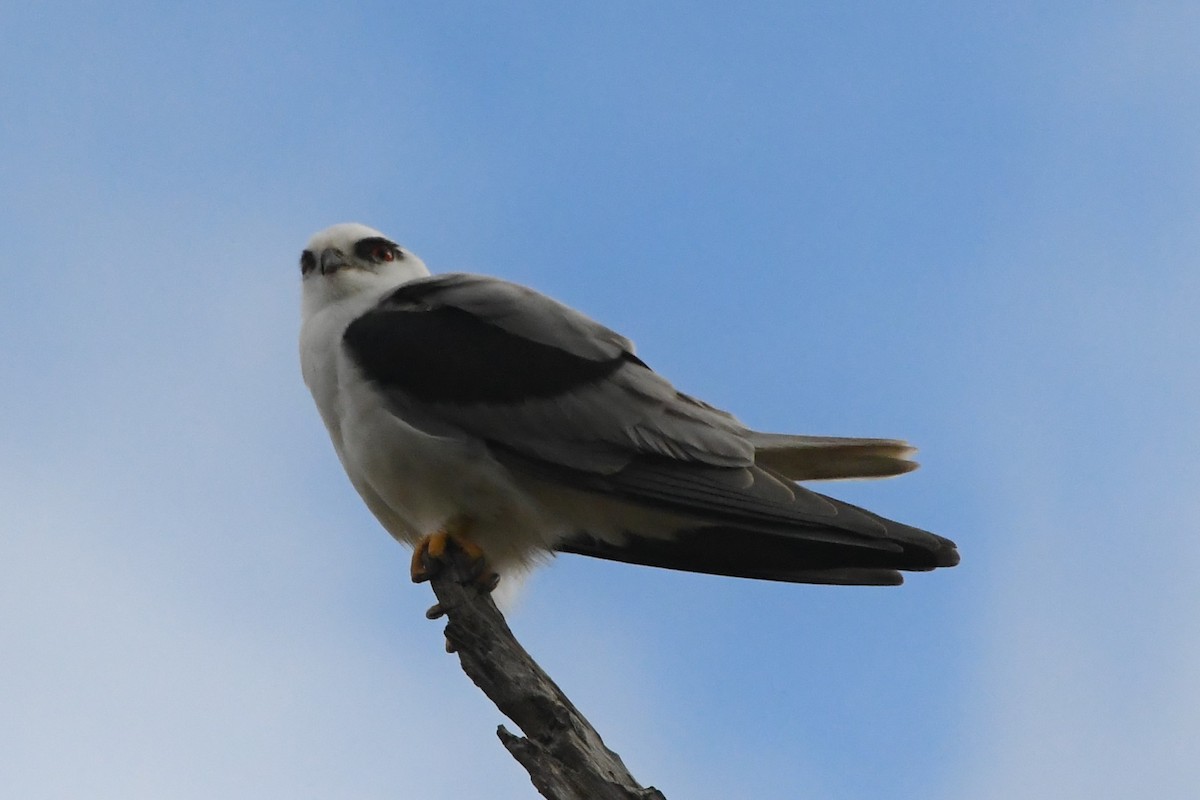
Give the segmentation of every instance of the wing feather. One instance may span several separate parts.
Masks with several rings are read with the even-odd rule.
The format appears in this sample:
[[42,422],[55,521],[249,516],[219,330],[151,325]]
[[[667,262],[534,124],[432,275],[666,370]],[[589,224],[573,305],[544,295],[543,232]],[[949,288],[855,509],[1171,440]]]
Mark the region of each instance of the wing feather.
[[348,327],[344,341],[358,367],[388,395],[398,412],[410,421],[425,420],[432,426],[452,425],[471,435],[553,463],[605,473],[618,469],[642,453],[717,466],[742,467],[753,463],[754,447],[745,437],[745,428],[728,416],[691,401],[637,359],[628,340],[551,299],[502,280],[451,273],[408,283]]
[[521,473],[623,502],[664,509],[692,523],[664,537],[631,535],[623,545],[592,538],[584,531],[559,549],[640,563],[724,574],[819,583],[898,583],[897,569],[929,569],[958,562],[953,542],[800,487],[793,479],[894,475],[912,467],[904,442],[792,436],[752,432],[731,415],[679,392],[634,355],[632,342],[580,313],[524,287],[481,275],[448,274],[408,282],[350,325],[342,341],[356,365],[389,399],[393,412],[411,424],[437,434],[466,435],[484,441],[498,460]]

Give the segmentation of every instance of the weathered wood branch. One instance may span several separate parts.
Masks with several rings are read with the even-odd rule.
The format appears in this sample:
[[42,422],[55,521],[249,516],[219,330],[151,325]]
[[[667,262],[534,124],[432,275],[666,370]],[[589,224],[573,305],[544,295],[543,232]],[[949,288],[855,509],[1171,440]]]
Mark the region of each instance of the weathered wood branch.
[[528,773],[537,791],[550,800],[666,800],[656,788],[643,788],[628,771],[617,754],[608,749],[597,732],[515,638],[489,594],[481,592],[469,579],[470,567],[454,553],[431,578],[431,585],[439,603],[428,611],[429,618],[448,617],[445,633],[448,647],[457,653],[465,673],[525,735],[516,737],[501,725],[496,732],[502,743]]

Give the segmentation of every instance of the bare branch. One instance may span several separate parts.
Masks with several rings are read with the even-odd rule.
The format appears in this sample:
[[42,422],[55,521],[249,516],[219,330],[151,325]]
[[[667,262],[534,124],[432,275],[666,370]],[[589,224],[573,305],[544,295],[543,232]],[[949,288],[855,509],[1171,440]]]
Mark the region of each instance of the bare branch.
[[617,754],[607,748],[598,733],[517,641],[489,595],[480,591],[471,580],[471,568],[454,552],[430,580],[438,602],[428,613],[429,618],[448,617],[446,632],[447,646],[458,654],[463,671],[526,736],[516,736],[500,725],[497,733],[502,743],[528,772],[538,792],[550,800],[666,800],[658,789],[641,787],[628,771]]

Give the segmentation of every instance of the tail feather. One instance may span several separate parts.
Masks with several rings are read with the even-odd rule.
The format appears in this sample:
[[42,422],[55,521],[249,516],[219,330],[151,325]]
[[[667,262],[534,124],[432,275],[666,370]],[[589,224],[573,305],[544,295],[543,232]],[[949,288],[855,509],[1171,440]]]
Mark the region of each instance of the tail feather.
[[917,450],[906,442],[900,440],[842,437],[825,437],[751,432],[748,437],[756,450],[756,465],[781,474],[793,481],[824,480],[891,477],[909,472],[917,468],[918,464],[910,458]]

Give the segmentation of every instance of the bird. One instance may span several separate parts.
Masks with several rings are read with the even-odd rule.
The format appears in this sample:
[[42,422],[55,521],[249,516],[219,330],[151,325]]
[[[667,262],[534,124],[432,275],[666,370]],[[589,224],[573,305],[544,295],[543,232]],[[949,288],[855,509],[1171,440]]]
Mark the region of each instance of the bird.
[[902,440],[785,434],[754,431],[729,413],[679,391],[638,357],[630,340],[564,304],[525,286],[493,277],[457,272],[433,274],[419,257],[372,227],[345,222],[313,234],[300,256],[302,318],[299,341],[302,374],[350,482],[386,532],[412,549],[411,578],[428,581],[456,550],[466,557],[473,581],[486,593],[503,577],[517,581],[559,552],[712,575],[806,584],[899,585],[904,572],[955,566],[960,558],[954,541],[803,487],[798,482],[895,476],[916,469],[912,447]]

